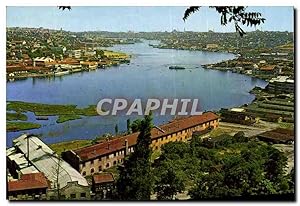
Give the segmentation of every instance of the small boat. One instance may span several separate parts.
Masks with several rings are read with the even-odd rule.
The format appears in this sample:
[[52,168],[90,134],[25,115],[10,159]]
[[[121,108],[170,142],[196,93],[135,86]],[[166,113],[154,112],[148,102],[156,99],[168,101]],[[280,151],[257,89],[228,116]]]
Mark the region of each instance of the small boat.
[[37,115],[36,120],[48,120],[49,118],[45,116],[38,116]]
[[64,75],[69,74],[69,71],[62,71],[58,72],[55,72],[54,75],[56,76],[60,76]]
[[180,66],[170,66],[169,69],[182,70],[187,68]]

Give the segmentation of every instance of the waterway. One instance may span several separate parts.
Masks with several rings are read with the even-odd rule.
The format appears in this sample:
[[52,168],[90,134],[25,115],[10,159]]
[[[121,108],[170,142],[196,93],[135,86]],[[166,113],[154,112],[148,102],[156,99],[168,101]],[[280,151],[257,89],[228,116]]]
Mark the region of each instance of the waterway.
[[[131,63],[88,72],[76,73],[59,77],[45,78],[30,78],[7,83],[7,100],[11,100],[55,104],[75,104],[80,107],[84,107],[88,105],[96,105],[100,99],[107,98],[125,98],[131,100],[138,98],[145,100],[149,98],[157,98],[162,99],[167,98],[172,99],[176,98],[180,99],[187,98],[199,100],[199,107],[201,111],[215,110],[237,106],[249,103],[256,97],[248,92],[256,86],[265,87],[267,83],[265,81],[236,73],[204,69],[200,65],[219,62],[235,58],[235,54],[224,53],[152,48],[149,44],[153,44],[158,43],[153,41],[145,41],[140,43],[125,45],[116,45],[109,49],[117,51],[121,51],[132,55]],[[41,136],[46,143],[53,143],[76,139],[92,139],[105,133],[114,133],[116,124],[118,124],[119,131],[126,131],[126,121],[129,117],[132,121],[138,116],[102,116],[88,117],[59,124],[55,122],[57,117],[52,117],[47,120],[36,120],[33,113],[28,112],[29,121],[41,123],[42,127],[38,129],[16,132],[7,132],[7,146],[11,145],[14,138],[23,133],[33,133]],[[154,115],[154,123],[158,125],[166,122],[174,118],[169,115],[164,116]],[[186,70],[170,70],[168,67],[172,65],[184,66]]]

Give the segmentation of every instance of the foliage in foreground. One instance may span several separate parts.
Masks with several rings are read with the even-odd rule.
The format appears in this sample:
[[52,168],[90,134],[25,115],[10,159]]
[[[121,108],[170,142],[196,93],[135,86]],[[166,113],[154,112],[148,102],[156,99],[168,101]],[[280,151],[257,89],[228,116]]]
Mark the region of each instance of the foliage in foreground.
[[198,137],[194,137],[190,143],[180,142],[172,142],[167,144],[162,147],[162,154],[159,160],[154,167],[154,173],[157,180],[155,188],[158,199],[173,199],[174,195],[184,190],[188,190],[192,199],[226,198],[240,196],[279,194],[289,193],[293,192],[293,175],[285,175],[284,170],[287,159],[280,151],[262,142],[250,141],[240,133],[234,136],[224,135],[210,141],[203,141]]
[[137,143],[134,148],[134,153],[129,154],[129,158],[124,160],[124,165],[119,167],[119,172],[120,174],[117,183],[117,189],[118,199],[125,200],[149,200],[152,191],[153,185],[153,176],[151,170],[151,161],[150,159],[152,151],[150,147],[151,142],[151,138],[152,118],[150,114],[144,118],[141,122],[139,129],[140,133],[137,139]]

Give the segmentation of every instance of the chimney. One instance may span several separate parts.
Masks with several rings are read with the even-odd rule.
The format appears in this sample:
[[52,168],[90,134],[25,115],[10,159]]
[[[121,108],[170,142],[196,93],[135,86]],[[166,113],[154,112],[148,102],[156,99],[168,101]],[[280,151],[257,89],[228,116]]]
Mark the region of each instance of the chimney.
[[127,156],[129,152],[128,149],[128,140],[126,138],[125,143],[125,152],[124,156]]
[[110,142],[108,142],[108,144],[107,149],[110,150]]

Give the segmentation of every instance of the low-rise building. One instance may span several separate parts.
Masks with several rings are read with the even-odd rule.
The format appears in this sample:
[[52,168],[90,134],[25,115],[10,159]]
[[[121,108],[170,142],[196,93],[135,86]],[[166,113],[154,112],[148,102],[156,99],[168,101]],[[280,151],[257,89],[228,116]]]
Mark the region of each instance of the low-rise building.
[[[36,136],[24,134],[17,138],[13,140],[13,147],[7,149],[7,162],[9,173],[13,175],[20,174],[20,173],[25,174],[27,170],[31,171],[32,170],[42,172],[50,183],[49,189],[47,191],[47,199],[58,199],[58,197],[62,199],[72,199],[81,200],[90,199],[90,187],[86,179],[66,162],[59,157],[58,155]],[[20,179],[16,175],[15,178]]]
[[101,173],[93,175],[92,182],[92,190],[95,194],[95,198],[96,200],[111,199],[113,190],[114,190],[115,186],[115,181],[114,177],[112,173]]
[[49,57],[36,57],[33,62],[33,65],[34,67],[39,66],[43,67],[47,66],[47,63],[55,62],[53,61],[55,60]]
[[82,52],[79,48],[78,50],[71,50],[69,54],[69,58],[70,57],[78,59],[81,58],[82,54]]
[[[134,152],[134,147],[138,139],[139,132],[130,134],[111,140],[106,141],[98,144],[86,147],[80,149],[67,151],[62,153],[62,158],[71,165],[84,176],[92,175],[94,174],[123,162],[124,157],[129,153]],[[193,132],[200,131],[210,128],[215,128],[218,126],[219,116],[211,112],[207,112],[202,114],[174,120],[164,125],[154,127],[151,131],[151,136],[152,140],[151,147],[154,150],[158,150],[165,143],[177,141],[188,141],[192,136]]]
[[257,137],[259,140],[268,142],[278,144],[282,144],[293,143],[294,141],[294,131],[289,129],[278,128],[270,131],[265,132],[258,135]]
[[8,196],[9,200],[28,200],[32,199],[39,200],[46,200],[46,198],[47,190],[50,185],[50,184],[47,179],[44,175],[43,173],[30,173],[28,174],[23,174],[20,179],[16,180],[12,180],[8,182],[7,188],[8,192]]
[[269,82],[269,83],[266,88],[269,92],[280,94],[281,93],[294,93],[294,86],[295,88],[294,80],[289,78],[288,76],[279,76],[275,78],[272,78]]

